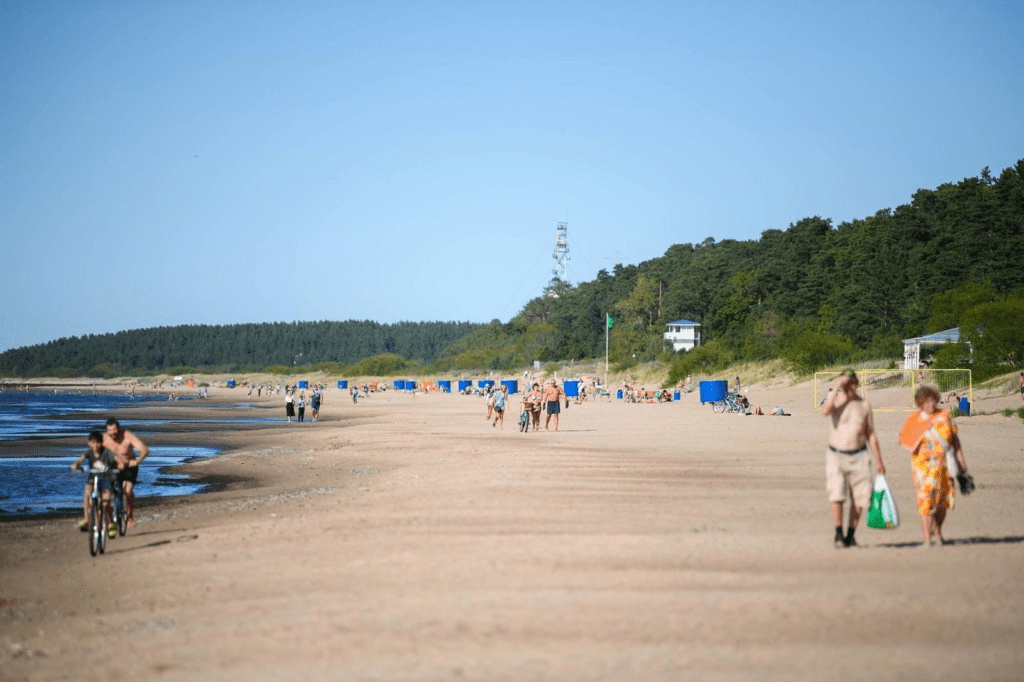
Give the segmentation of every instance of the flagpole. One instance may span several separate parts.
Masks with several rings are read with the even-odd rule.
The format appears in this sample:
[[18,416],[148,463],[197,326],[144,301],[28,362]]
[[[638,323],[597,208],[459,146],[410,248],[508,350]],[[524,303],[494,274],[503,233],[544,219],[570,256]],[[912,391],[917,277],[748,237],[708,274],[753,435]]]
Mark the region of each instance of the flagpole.
[[609,346],[610,326],[608,323],[608,319],[611,315],[606,313],[606,360],[605,383],[605,390],[609,390],[609,395],[611,390],[608,380],[608,368]]

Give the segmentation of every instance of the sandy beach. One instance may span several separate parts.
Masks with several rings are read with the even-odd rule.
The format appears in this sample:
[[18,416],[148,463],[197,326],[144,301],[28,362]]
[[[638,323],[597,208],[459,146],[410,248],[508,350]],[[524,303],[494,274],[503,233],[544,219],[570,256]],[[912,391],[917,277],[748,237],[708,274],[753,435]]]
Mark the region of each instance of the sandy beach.
[[[1024,426],[1019,418],[992,414],[958,420],[976,493],[959,499],[946,524],[947,547],[922,548],[908,456],[895,442],[906,412],[876,412],[876,426],[903,523],[895,530],[858,529],[858,549],[835,550],[824,484],[825,419],[811,408],[810,384],[751,386],[752,403],[784,406],[792,417],[717,415],[694,394],[668,405],[634,405],[603,399],[563,409],[560,431],[522,434],[517,428],[519,397],[513,397],[503,430],[488,423],[482,398],[388,391],[353,404],[344,391],[328,390],[319,423],[169,425],[146,437],[147,443],[221,446],[223,454],[184,467],[216,490],[197,496],[148,500],[142,484],[137,526],[94,559],[72,519],[37,519],[0,524],[0,680],[505,680],[1024,680]],[[195,403],[153,403],[116,415],[128,424],[151,413],[209,420],[246,397],[216,390],[201,411]],[[975,394],[975,411],[992,412],[1021,404],[1018,396]],[[284,417],[284,397],[254,400],[253,414]]]

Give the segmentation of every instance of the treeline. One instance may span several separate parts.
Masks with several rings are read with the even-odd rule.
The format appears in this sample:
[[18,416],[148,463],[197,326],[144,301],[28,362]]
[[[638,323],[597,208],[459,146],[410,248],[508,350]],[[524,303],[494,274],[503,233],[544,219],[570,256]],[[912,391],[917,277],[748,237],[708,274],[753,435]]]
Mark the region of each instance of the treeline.
[[[439,361],[449,366],[517,367],[534,360],[604,357],[606,313],[613,317],[610,355],[619,368],[657,359],[673,363],[673,377],[720,368],[734,362],[785,358],[798,371],[859,359],[902,359],[902,339],[960,325],[974,344],[974,354],[964,348],[945,349],[939,361],[985,363],[989,374],[1024,354],[1024,271],[1019,262],[1024,250],[1024,160],[993,178],[986,167],[978,177],[915,193],[908,204],[836,226],[821,217],[805,218],[783,230],[766,230],[758,240],[674,244],[662,257],[633,266],[617,266],[555,298],[533,298],[508,325],[492,324],[462,340]],[[662,337],[666,323],[682,318],[699,323],[704,345],[692,353],[671,354]]]
[[24,377],[45,376],[72,377],[82,376],[105,377],[173,372],[181,369],[195,371],[252,371],[323,365],[344,366],[375,356],[394,357],[428,363],[436,359],[444,349],[483,325],[466,322],[407,322],[384,324],[369,321],[304,322],[226,325],[184,325],[66,338],[34,346],[8,350],[0,355],[0,375]]

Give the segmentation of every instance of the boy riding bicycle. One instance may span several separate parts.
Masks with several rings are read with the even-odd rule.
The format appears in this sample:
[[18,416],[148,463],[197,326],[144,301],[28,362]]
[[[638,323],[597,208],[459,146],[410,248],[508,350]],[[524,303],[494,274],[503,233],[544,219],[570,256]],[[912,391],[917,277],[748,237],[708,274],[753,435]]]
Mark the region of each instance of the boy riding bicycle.
[[[99,431],[93,431],[88,435],[89,450],[80,456],[70,467],[72,471],[76,471],[85,460],[89,458],[89,468],[95,468],[106,469],[107,473],[97,479],[100,487],[102,503],[106,510],[108,519],[113,519],[113,511],[111,505],[111,488],[113,479],[117,472],[117,464],[115,454],[103,446],[103,434]],[[84,518],[79,521],[79,527],[83,532],[88,530],[89,501],[92,495],[92,481],[91,476],[85,486],[83,502],[83,508]],[[108,532],[111,538],[116,534],[116,526],[113,522],[108,525]]]

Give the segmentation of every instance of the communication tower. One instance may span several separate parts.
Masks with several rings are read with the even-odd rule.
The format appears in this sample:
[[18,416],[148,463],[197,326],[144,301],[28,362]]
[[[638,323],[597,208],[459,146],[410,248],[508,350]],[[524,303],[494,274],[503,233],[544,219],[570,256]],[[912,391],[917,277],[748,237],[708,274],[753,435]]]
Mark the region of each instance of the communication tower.
[[552,256],[555,262],[552,272],[553,276],[545,292],[548,297],[557,297],[569,287],[569,281],[567,271],[568,262],[570,258],[567,234],[568,222],[558,222],[556,226],[556,243]]

